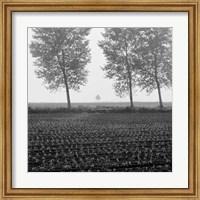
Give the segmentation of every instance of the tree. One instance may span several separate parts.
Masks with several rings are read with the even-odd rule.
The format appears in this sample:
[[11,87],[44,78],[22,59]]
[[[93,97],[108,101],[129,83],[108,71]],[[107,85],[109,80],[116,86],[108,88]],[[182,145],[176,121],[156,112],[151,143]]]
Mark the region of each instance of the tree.
[[118,96],[123,97],[129,94],[130,100],[130,106],[133,107],[133,96],[132,92],[133,88],[136,84],[137,74],[136,75],[139,59],[137,55],[138,30],[137,28],[106,28],[103,34],[104,40],[100,41],[98,45],[102,48],[104,54],[107,60],[106,66],[102,67],[106,74],[106,77],[110,79],[114,79],[114,87],[115,91]]
[[46,88],[52,91],[56,91],[60,88],[66,88],[66,93],[68,106],[69,110],[71,107],[70,94],[69,90],[72,89],[76,91],[80,91],[80,86],[86,84],[88,72],[85,67],[90,61],[90,55],[89,42],[87,38],[85,37],[89,35],[90,29],[88,28],[33,28],[33,40],[30,45],[30,51],[35,60],[34,65],[38,67],[35,71],[38,78],[42,78],[44,80],[44,84]]
[[100,95],[98,95],[95,97],[98,102],[101,98]]
[[139,30],[140,34],[140,45],[138,53],[140,57],[142,63],[139,68],[140,80],[138,84],[141,88],[146,90],[149,93],[156,89],[158,90],[158,94],[160,106],[161,110],[163,108],[163,104],[162,100],[161,89],[163,87],[171,87],[172,83],[172,33],[171,28],[143,28]]

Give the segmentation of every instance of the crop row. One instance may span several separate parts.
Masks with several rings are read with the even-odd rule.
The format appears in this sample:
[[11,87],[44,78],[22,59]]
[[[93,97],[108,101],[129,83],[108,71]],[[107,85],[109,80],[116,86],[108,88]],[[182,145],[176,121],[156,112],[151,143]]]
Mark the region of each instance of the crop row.
[[172,163],[172,138],[171,115],[170,113],[119,113],[115,114],[107,113],[64,113],[62,114],[29,114],[29,133],[28,137],[29,153],[28,157],[29,171],[171,171]]

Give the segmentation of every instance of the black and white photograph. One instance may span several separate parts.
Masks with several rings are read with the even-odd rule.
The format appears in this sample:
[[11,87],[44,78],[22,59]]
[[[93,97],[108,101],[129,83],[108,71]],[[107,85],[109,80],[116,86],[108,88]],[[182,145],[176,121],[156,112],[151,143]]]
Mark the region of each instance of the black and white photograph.
[[172,36],[173,28],[169,27],[29,27],[27,30],[28,38],[27,44],[28,54],[28,139],[28,172],[172,172],[172,93]]

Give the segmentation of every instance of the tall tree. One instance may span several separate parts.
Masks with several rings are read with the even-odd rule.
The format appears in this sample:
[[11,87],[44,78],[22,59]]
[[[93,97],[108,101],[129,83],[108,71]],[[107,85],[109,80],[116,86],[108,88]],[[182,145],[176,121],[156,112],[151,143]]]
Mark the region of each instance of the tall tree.
[[162,110],[163,106],[161,91],[161,88],[166,87],[171,87],[172,83],[172,32],[171,28],[142,28],[139,30],[140,34],[140,46],[138,49],[138,54],[140,57],[142,65],[139,69],[139,74],[140,74],[138,86],[150,93],[157,88],[160,106]]
[[65,88],[66,92],[68,107],[70,110],[71,106],[70,94],[69,90],[72,89],[76,91],[80,91],[80,86],[86,84],[88,72],[85,67],[90,61],[90,55],[89,42],[87,38],[85,37],[89,35],[90,29],[88,28],[33,28],[33,40],[30,45],[30,51],[33,57],[36,58],[34,64],[38,68],[34,71],[37,74],[38,78],[42,78],[47,89],[50,89],[51,91],[55,91],[59,88]]
[[114,87],[115,91],[118,96],[123,97],[129,94],[130,100],[130,106],[133,107],[133,89],[136,84],[136,71],[139,59],[137,55],[138,29],[136,28],[106,28],[103,34],[104,39],[97,44],[102,48],[104,54],[107,60],[106,65],[102,68],[105,72],[107,78],[114,80]]

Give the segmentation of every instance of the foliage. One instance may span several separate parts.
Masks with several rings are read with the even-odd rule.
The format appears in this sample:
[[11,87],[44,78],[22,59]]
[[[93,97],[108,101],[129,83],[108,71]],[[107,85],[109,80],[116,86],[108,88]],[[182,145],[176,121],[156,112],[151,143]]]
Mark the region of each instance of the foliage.
[[106,77],[110,79],[114,79],[114,85],[115,91],[118,96],[122,97],[129,94],[130,85],[135,87],[136,83],[136,70],[138,66],[139,58],[136,52],[137,52],[138,34],[138,29],[134,28],[135,29],[129,28],[106,28],[103,34],[104,40],[100,41],[99,45],[102,49],[107,61],[106,65],[102,69],[106,72]]
[[88,46],[89,42],[86,36],[88,36],[90,29],[88,28],[33,28],[33,40],[30,45],[30,51],[33,57],[36,58],[34,65],[38,67],[35,71],[38,77],[44,79],[44,85],[52,91],[62,88],[72,89],[76,91],[79,91],[81,85],[86,85],[88,72],[85,67],[90,61],[90,50]]
[[95,97],[97,101],[100,101],[101,100],[101,96],[99,95],[98,95]]
[[158,83],[160,88],[165,87],[171,87],[172,83],[172,30],[169,28],[143,28],[138,32],[140,32],[141,40],[141,45],[139,49],[138,53],[142,62],[142,67],[139,68],[140,80],[138,84],[142,89],[143,90],[144,89],[149,93],[158,88]]

